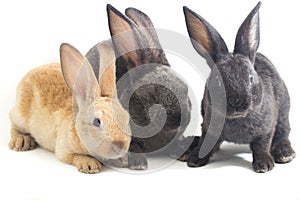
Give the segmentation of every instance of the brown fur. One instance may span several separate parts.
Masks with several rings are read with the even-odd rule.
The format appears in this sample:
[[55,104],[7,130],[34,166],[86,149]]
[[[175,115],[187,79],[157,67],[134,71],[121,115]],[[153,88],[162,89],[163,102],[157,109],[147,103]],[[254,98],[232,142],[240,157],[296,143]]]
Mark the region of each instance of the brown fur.
[[[63,71],[61,71],[60,64],[56,63],[45,65],[34,69],[27,74],[20,82],[17,89],[17,100],[15,106],[10,113],[11,123],[12,121],[10,148],[19,151],[25,151],[35,148],[37,144],[44,148],[54,152],[59,159],[67,163],[75,165],[79,171],[86,173],[95,173],[100,172],[101,166],[100,162],[92,156],[103,159],[115,159],[124,156],[129,147],[130,139],[130,130],[128,125],[129,119],[128,113],[124,110],[113,94],[115,93],[115,67],[113,62],[108,65],[107,61],[114,62],[114,55],[108,44],[104,44],[100,45],[103,55],[109,57],[104,59],[105,63],[102,63],[105,69],[100,77],[101,80],[99,85],[95,79],[94,75],[89,65],[85,66],[84,57],[70,45],[62,45],[61,50],[62,67]],[[101,126],[97,127],[92,123],[95,118],[101,120]],[[89,73],[93,75],[86,79],[79,78]],[[89,94],[87,98],[82,94]],[[88,150],[85,145],[89,145]]]
[[[205,26],[198,18],[193,15],[189,13],[187,13],[189,19],[188,23],[190,24],[190,32],[193,37],[193,39],[199,43],[198,46],[199,44],[198,48],[203,48],[199,45],[201,45],[209,52],[211,52],[211,48],[210,39],[207,33],[206,27]],[[199,26],[194,26],[196,24]]]

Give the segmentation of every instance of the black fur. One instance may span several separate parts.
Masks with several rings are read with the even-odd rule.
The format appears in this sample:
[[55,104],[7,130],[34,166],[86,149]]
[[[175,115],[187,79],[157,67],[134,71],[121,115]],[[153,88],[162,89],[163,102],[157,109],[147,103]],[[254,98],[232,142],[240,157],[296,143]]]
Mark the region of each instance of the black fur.
[[[256,53],[259,43],[259,20],[258,11],[260,6],[260,2],[252,11],[245,20],[241,26],[237,34],[235,48],[233,53],[219,51],[214,45],[224,43],[223,39],[217,33],[215,29],[194,12],[185,7],[184,11],[186,18],[188,31],[193,43],[198,42],[197,46],[193,45],[201,55],[208,55],[207,60],[212,59],[220,73],[223,81],[219,82],[218,77],[212,72],[208,78],[202,103],[202,113],[203,117],[202,132],[201,138],[195,138],[200,141],[195,148],[189,150],[187,158],[188,166],[195,167],[206,165],[214,152],[218,150],[223,141],[227,141],[242,144],[249,144],[253,154],[253,169],[257,172],[266,172],[270,170],[274,167],[274,161],[278,163],[285,163],[290,161],[295,157],[295,153],[291,146],[288,138],[290,130],[289,117],[290,101],[288,91],[283,81],[272,63],[262,54]],[[219,86],[224,86],[226,93],[226,114],[225,123],[221,135],[213,149],[205,157],[199,157],[199,152],[207,134],[208,127],[210,124],[211,113],[214,109],[211,104],[210,93],[209,89],[212,84],[216,84],[217,81]],[[200,40],[194,27],[207,30],[207,34],[202,34],[202,36],[209,36]],[[207,38],[212,46],[206,49],[203,45]],[[195,16],[199,21],[195,22]],[[211,33],[215,33],[212,38]],[[207,54],[203,53],[207,50]]]

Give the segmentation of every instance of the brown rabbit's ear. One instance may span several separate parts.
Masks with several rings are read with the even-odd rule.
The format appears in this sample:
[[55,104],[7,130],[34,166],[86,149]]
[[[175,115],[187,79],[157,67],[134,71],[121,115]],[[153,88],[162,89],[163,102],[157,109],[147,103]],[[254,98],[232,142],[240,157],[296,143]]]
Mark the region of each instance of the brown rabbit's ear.
[[190,38],[193,45],[197,52],[205,58],[207,59],[208,54],[215,62],[219,59],[224,55],[228,54],[228,49],[223,39],[213,26],[212,26],[204,19],[199,15],[188,8],[188,7],[184,6],[183,9],[185,17],[187,27]]
[[110,31],[112,38],[113,43],[118,54],[116,57],[121,56],[125,61],[128,65],[129,70],[137,66],[141,65],[142,56],[141,51],[144,45],[144,42],[135,24],[133,23],[126,17],[116,9],[112,6],[108,4],[107,6],[107,10],[109,26]]
[[153,57],[157,63],[160,63],[164,65],[170,66],[163,50],[159,42],[159,40],[155,29],[152,22],[148,16],[144,13],[137,9],[133,8],[127,8],[125,11],[126,16],[128,16],[137,25],[143,36],[148,44],[149,48],[151,48],[151,50]]
[[112,48],[109,43],[103,42],[97,46],[100,56],[100,60],[99,79],[99,83],[101,90],[101,96],[113,97],[116,91],[116,80],[115,61],[115,57],[114,52]]
[[62,73],[65,81],[68,87],[75,95],[80,97],[84,100],[88,98],[94,98],[94,94],[97,83],[97,81],[89,63],[85,58],[79,51],[69,44],[63,43],[60,48],[60,54]]
[[261,5],[261,2],[259,2],[246,18],[240,27],[237,34],[235,42],[234,54],[241,54],[249,57],[250,61],[254,62],[255,55],[258,48],[260,39],[259,24],[259,9]]

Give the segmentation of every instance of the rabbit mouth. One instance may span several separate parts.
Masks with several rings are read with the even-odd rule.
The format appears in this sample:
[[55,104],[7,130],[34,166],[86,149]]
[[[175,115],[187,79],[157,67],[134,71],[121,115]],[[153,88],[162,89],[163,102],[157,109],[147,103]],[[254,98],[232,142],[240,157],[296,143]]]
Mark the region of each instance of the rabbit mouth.
[[241,118],[246,117],[247,113],[245,112],[234,112],[233,114],[225,116],[227,117],[225,118],[233,119],[237,118]]
[[177,133],[179,130],[179,128],[173,128],[175,129],[165,130],[162,132],[166,133]]
[[120,149],[117,147],[112,146],[112,149],[110,149],[110,152],[103,158],[108,159],[112,159],[112,160],[121,158],[125,156],[125,155],[129,152],[121,149]]
[[112,159],[116,159],[124,157],[127,153],[127,151],[122,150],[120,151],[116,151],[113,153],[112,154],[109,158]]
[[179,134],[184,132],[186,127],[184,126],[185,127],[179,126],[178,127],[165,130],[163,130],[164,133],[171,134]]

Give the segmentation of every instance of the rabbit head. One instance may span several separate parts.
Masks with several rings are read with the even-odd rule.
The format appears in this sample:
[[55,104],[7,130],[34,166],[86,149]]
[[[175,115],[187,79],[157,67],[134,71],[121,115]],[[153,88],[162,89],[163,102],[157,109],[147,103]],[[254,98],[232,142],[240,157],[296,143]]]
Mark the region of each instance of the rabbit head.
[[253,110],[255,106],[259,104],[263,92],[262,91],[261,81],[254,66],[256,53],[259,45],[259,15],[258,11],[261,4],[260,1],[243,22],[238,31],[236,37],[234,51],[230,53],[223,39],[213,26],[212,26],[204,19],[199,15],[188,8],[184,6],[184,11],[188,32],[194,47],[198,53],[206,59],[210,66],[215,65],[218,72],[212,70],[207,83],[216,87],[224,87],[226,92],[227,118],[233,118],[245,116],[249,111]]
[[68,44],[62,44],[60,49],[61,65],[63,76],[66,84],[73,94],[73,111],[75,120],[75,124],[79,138],[87,150],[94,156],[101,159],[115,159],[121,157],[123,157],[128,150],[130,142],[129,114],[123,109],[116,96],[115,79],[115,68],[114,55],[113,51],[109,45],[103,42],[98,45],[99,50],[101,53],[101,58],[99,74],[99,79],[97,80],[91,67],[87,59],[78,51],[75,48]]

